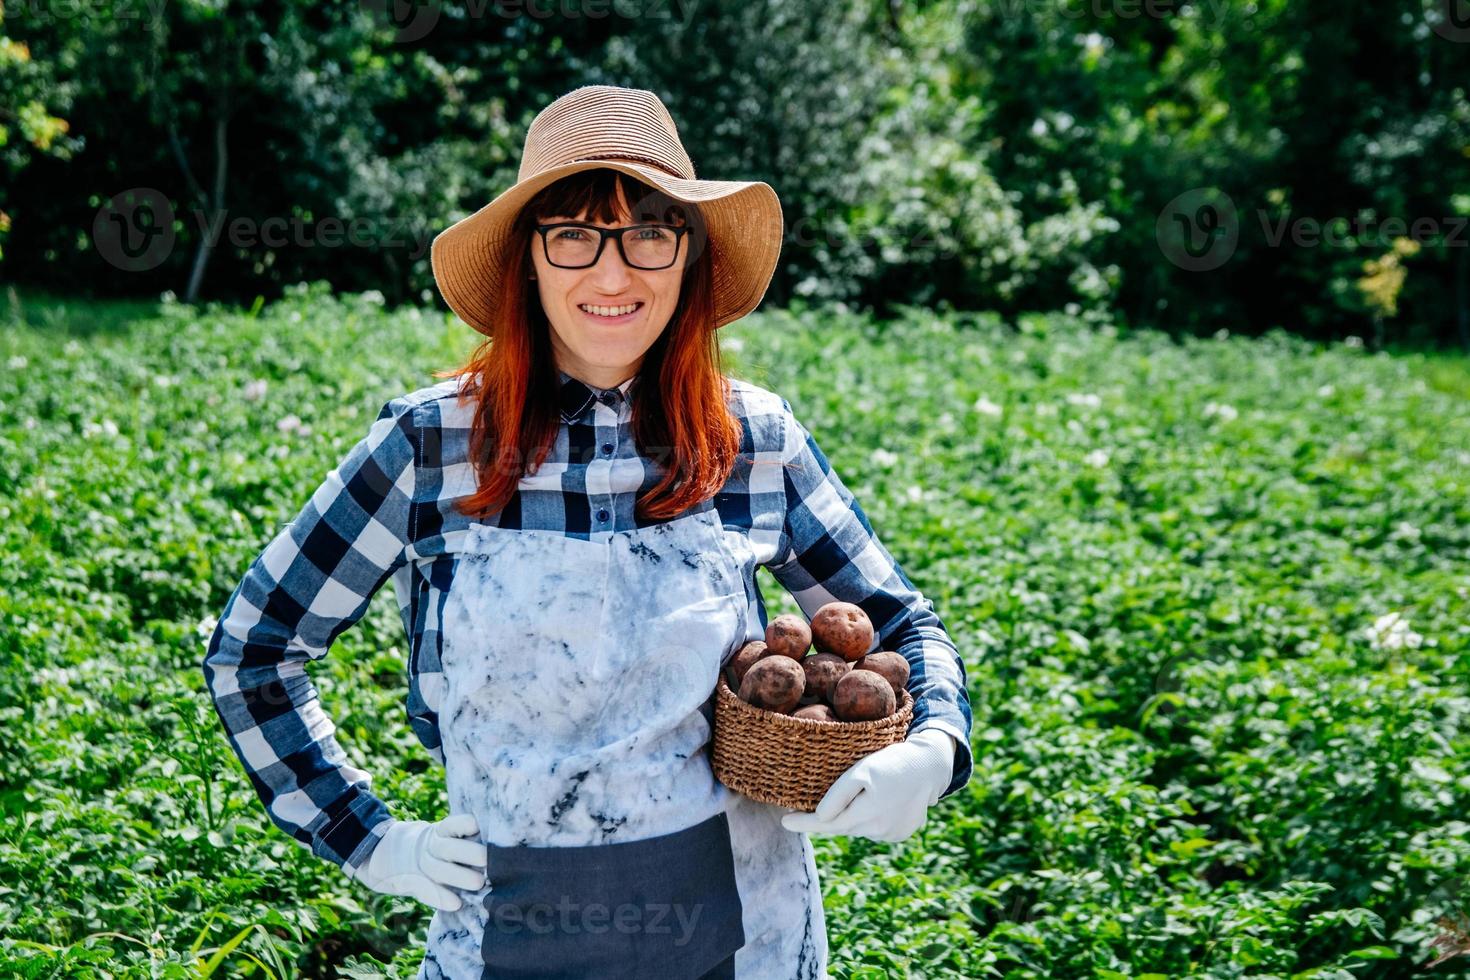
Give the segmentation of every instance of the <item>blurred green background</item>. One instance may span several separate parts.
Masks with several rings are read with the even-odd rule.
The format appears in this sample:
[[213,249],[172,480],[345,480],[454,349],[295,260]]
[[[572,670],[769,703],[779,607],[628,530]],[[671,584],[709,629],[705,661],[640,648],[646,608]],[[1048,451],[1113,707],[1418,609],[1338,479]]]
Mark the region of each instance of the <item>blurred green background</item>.
[[1470,348],[1470,5],[1461,0],[1205,0],[870,0],[858,3],[661,0],[262,2],[179,0],[168,4],[8,0],[0,30],[0,276],[62,294],[251,301],[303,280],[383,293],[390,305],[437,303],[426,251],[432,235],[513,184],[526,125],[541,107],[578,84],[604,83],[653,88],[670,108],[701,177],[767,180],[783,199],[788,234],[768,303],[830,302],[887,315],[901,302],[1013,313],[1053,309],[1180,332],[1285,330],[1307,336]]

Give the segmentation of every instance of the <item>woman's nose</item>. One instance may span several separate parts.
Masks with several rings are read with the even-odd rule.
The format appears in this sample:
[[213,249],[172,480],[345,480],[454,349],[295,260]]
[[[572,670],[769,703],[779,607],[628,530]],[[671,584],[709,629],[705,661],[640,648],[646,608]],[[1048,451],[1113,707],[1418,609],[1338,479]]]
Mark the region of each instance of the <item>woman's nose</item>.
[[604,291],[612,293],[621,290],[630,280],[630,269],[623,261],[615,240],[608,238],[602,254],[589,272],[591,279],[603,287]]

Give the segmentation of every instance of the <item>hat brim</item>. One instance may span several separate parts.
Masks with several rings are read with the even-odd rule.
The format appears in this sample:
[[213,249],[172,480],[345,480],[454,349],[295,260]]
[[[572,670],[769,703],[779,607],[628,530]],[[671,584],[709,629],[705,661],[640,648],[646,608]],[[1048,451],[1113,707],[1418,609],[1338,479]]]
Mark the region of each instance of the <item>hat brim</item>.
[[624,160],[587,160],[550,168],[516,183],[480,209],[443,230],[432,240],[430,250],[431,268],[440,293],[459,318],[481,333],[492,335],[495,305],[501,293],[506,249],[512,246],[511,229],[522,207],[544,187],[568,175],[591,169],[604,168],[620,171],[656,187],[678,202],[697,204],[706,220],[713,271],[715,329],[748,314],[759,304],[769,286],[780,252],[785,227],[779,200],[771,185],[760,181],[691,180],[674,177],[659,169]]

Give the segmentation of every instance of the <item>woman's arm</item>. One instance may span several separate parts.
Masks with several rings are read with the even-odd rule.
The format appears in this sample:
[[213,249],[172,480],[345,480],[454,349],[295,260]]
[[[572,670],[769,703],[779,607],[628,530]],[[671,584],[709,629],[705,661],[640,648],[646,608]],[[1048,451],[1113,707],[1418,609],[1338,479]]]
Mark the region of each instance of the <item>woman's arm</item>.
[[230,599],[209,642],[202,666],[204,677],[231,744],[274,823],[315,854],[339,864],[351,878],[370,855],[391,814],[371,790],[371,775],[353,766],[336,739],[334,723],[324,714],[304,663],[324,656],[338,635],[364,616],[373,593],[409,556],[413,539],[413,498],[418,443],[411,406],[397,398],[384,407],[364,438],[354,445],[300,511],[252,563]]
[[769,566],[772,573],[797,601],[809,620],[824,603],[843,600],[860,606],[875,626],[879,649],[899,651],[911,665],[908,689],[916,700],[909,735],[928,728],[941,729],[955,740],[953,775],[940,800],[962,788],[971,776],[972,758],[969,739],[972,721],[963,663],[933,606],[914,586],[878,538],[864,512],[838,476],[808,430],[795,417],[788,402],[782,398],[786,437],[782,456],[785,470],[786,516],[778,560]]

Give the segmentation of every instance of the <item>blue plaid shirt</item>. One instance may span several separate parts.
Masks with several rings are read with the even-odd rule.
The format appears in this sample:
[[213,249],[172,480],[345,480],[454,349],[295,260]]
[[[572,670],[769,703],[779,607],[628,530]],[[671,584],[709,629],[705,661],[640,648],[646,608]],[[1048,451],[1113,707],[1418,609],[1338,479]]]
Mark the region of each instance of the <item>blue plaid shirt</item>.
[[[231,744],[273,822],[310,850],[354,875],[370,854],[391,813],[370,788],[371,776],[348,760],[304,667],[308,661],[325,656],[337,636],[364,616],[372,596],[391,577],[408,641],[408,721],[434,761],[444,764],[436,707],[444,684],[440,666],[440,614],[470,520],[452,505],[476,487],[467,451],[473,401],[458,404],[459,377],[392,399],[295,517],[251,564],[223,610],[202,663],[204,677]],[[731,403],[743,429],[741,458],[714,502],[724,525],[793,596],[809,619],[824,603],[840,599],[861,605],[879,632],[879,648],[902,653],[912,666],[909,687],[916,700],[910,732],[939,727],[957,740],[952,779],[942,796],[957,792],[971,777],[970,716],[963,664],[938,615],[880,543],[864,513],[784,398],[748,382],[731,378]],[[636,377],[613,389],[596,389],[560,371],[561,422],[552,452],[491,521],[501,527],[552,530],[594,541],[647,523],[634,515],[635,498],[660,479],[662,462],[638,454],[631,426]],[[755,581],[746,581],[753,623],[768,623],[763,598]]]

